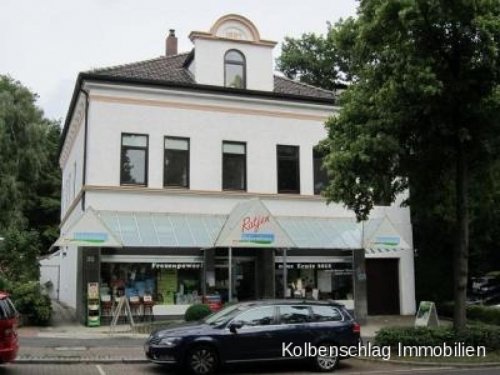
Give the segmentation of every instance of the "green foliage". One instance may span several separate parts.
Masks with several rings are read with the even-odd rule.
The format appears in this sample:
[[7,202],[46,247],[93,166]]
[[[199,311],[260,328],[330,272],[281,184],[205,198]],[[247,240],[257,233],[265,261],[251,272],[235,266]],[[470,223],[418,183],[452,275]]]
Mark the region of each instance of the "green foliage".
[[[466,315],[468,320],[482,323],[500,326],[500,309],[495,307],[479,305],[471,305],[466,307]],[[443,316],[451,317],[453,314],[453,309],[454,305],[453,302],[446,302],[439,305],[439,314]]]
[[15,282],[31,280],[37,280],[39,277],[39,267],[37,258],[40,251],[40,244],[37,232],[23,230],[13,227],[8,227],[4,233],[4,240],[0,242],[0,268],[4,277],[11,282]]
[[201,304],[194,304],[196,305],[192,305],[186,310],[185,315],[185,321],[197,321],[202,319],[212,313],[208,306],[209,305]]
[[5,277],[0,275],[0,291],[6,291],[10,289],[10,283]]
[[[500,237],[499,217],[494,208],[499,199],[500,103],[500,3],[487,0],[470,1],[422,0],[410,1],[388,0],[360,1],[357,19],[335,25],[323,40],[304,35],[300,41],[287,41],[284,46],[281,66],[290,77],[298,76],[313,84],[307,73],[316,75],[314,83],[331,89],[329,82],[339,77],[338,71],[330,72],[316,68],[326,55],[331,67],[339,68],[342,59],[346,75],[353,78],[352,83],[341,97],[339,114],[327,122],[328,137],[321,146],[330,152],[325,159],[325,165],[331,180],[324,193],[329,201],[342,202],[356,213],[358,220],[365,220],[374,206],[380,202],[394,202],[398,196],[412,205],[416,234],[414,239],[418,249],[422,249],[423,261],[417,267],[417,284],[440,298],[447,298],[451,276],[444,281],[444,288],[437,293],[427,277],[434,274],[438,281],[443,269],[450,268],[451,258],[448,249],[455,247],[455,276],[453,280],[457,310],[455,316],[456,328],[461,329],[465,323],[465,291],[468,271],[469,231],[473,236],[471,254],[475,268],[488,267],[488,261],[480,261],[484,256],[492,255]],[[431,260],[438,254],[443,256],[437,263]],[[445,244],[437,245],[435,239],[444,239]],[[309,72],[303,68],[304,63],[312,67]],[[434,236],[430,236],[426,229],[430,229]],[[489,226],[492,219],[497,222]]]
[[40,233],[40,249],[47,250],[55,238],[59,219],[60,185],[60,174],[57,161],[59,136],[60,132],[59,125],[44,118],[43,113],[35,104],[37,96],[19,83],[8,77],[0,75],[0,235],[8,228],[13,228],[35,230]]
[[282,46],[282,54],[277,60],[277,66],[280,71],[284,72],[286,76],[292,79],[298,78],[302,82],[327,89],[332,90],[336,88],[342,83],[351,79],[349,63],[351,63],[350,51],[345,46],[356,36],[356,23],[351,17],[344,21],[342,20],[333,26],[328,23],[328,31],[326,36],[309,33],[303,34],[301,38],[286,38]]
[[458,334],[450,327],[439,327],[435,328],[421,327],[391,327],[383,328],[377,332],[375,339],[375,345],[396,347],[400,344],[410,346],[438,346],[444,344],[453,345],[458,342],[462,342],[466,345],[477,346],[483,345],[488,350],[496,350],[500,349],[500,327],[496,326],[480,325],[468,326],[465,330]]
[[[464,0],[452,4],[441,0],[406,2],[392,0],[361,2],[357,24],[358,35],[351,49],[353,74],[357,77],[356,83],[349,88],[342,99],[343,106],[339,116],[330,119],[327,125],[329,132],[327,143],[331,152],[326,162],[332,180],[325,194],[331,200],[344,202],[362,219],[366,218],[375,203],[381,199],[393,201],[397,195],[409,188],[408,179],[417,184],[421,184],[428,201],[450,203],[454,205],[453,194],[449,194],[449,180],[455,177],[456,143],[463,144],[479,173],[486,170],[499,142],[497,111],[500,106],[498,99],[498,84],[500,77],[498,41],[500,37],[500,5],[487,1],[472,2]],[[454,211],[446,204],[441,213],[448,215]]]
[[40,284],[38,282],[30,281],[31,282],[14,283],[12,290],[12,299],[19,313],[22,314],[24,320],[30,324],[41,325],[48,325],[50,321],[52,312],[51,302],[49,297],[42,293]]

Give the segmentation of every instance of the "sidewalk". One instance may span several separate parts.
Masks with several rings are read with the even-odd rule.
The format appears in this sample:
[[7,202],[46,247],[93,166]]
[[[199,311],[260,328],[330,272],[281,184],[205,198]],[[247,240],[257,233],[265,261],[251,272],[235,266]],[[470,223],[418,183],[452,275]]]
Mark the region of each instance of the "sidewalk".
[[[48,327],[23,327],[19,328],[20,347],[16,361],[18,363],[68,363],[91,362],[99,363],[134,362],[146,362],[142,343],[147,339],[148,334],[133,333],[129,325],[117,326],[112,332],[109,326],[101,327],[86,327],[75,323],[71,325]],[[131,343],[127,346],[114,346],[111,342],[113,340],[126,340]]]
[[[21,327],[18,331],[21,343],[16,363],[70,363],[91,362],[96,363],[147,362],[145,358],[142,344],[149,334],[133,332],[130,325],[118,325],[112,331],[109,326],[93,327],[87,327],[75,322],[58,322],[55,326],[45,327]],[[380,316],[378,317],[369,317],[367,324],[361,327],[362,336],[365,341],[371,339],[380,328],[390,325],[409,326],[413,324],[413,317],[399,316]],[[109,344],[109,340],[133,340],[130,346],[120,347],[114,347]],[[38,340],[36,345],[22,343],[34,338],[44,338],[43,344]],[[76,344],[68,345],[69,340]]]
[[[47,327],[37,327],[27,326],[18,328],[20,346],[16,363],[71,363],[88,362],[103,363],[126,362],[146,362],[142,345],[149,334],[135,333],[128,324],[118,325],[111,330],[110,326],[87,327],[74,320],[74,310],[56,301],[52,301],[53,312],[52,325]],[[117,340],[130,341],[129,345],[125,346],[113,344]]]

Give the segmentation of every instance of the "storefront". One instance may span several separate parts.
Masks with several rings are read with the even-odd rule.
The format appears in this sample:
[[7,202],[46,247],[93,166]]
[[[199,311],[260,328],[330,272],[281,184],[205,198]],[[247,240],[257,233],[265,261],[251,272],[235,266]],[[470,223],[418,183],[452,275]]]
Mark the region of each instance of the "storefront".
[[[105,324],[116,312],[116,306],[121,297],[127,300],[136,319],[150,319],[156,316],[180,316],[192,304],[206,302],[208,297],[215,297],[223,302],[242,301],[263,298],[304,298],[341,301],[362,319],[366,314],[366,295],[365,246],[376,246],[374,238],[381,238],[380,227],[385,238],[395,238],[395,229],[382,218],[365,225],[357,223],[353,218],[274,217],[260,199],[252,199],[236,205],[230,215],[158,214],[113,212],[88,210],[55,245],[62,247],[70,246],[78,248],[80,270],[78,286],[79,317],[85,317],[86,296],[85,289],[89,283],[99,283],[100,312]],[[398,245],[408,246],[400,241]]]

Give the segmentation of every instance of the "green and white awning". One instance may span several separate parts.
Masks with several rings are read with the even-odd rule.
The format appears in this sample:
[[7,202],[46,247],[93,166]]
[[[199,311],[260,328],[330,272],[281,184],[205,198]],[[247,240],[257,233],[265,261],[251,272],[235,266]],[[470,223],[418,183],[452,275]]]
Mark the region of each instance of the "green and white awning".
[[217,248],[215,247],[322,249],[353,250],[364,249],[367,255],[412,249],[386,216],[359,223],[352,217],[337,217],[333,218],[311,217],[273,216],[262,201],[258,199],[251,199],[236,205],[229,215],[189,214],[109,211],[96,211],[90,208],[55,242],[54,246],[134,247],[157,248],[161,247],[182,248]]
[[382,217],[369,220],[364,224],[363,231],[364,242],[363,243],[363,248],[369,251],[370,254],[378,254],[386,252],[405,250],[412,249],[403,238],[387,216]]
[[264,204],[258,199],[252,199],[237,204],[228,216],[215,242],[213,247],[258,247],[289,248],[296,247],[296,243],[291,239],[286,231],[281,226],[278,220],[272,215]]
[[105,223],[99,218],[98,213],[91,208],[89,208],[86,212],[71,225],[65,233],[60,236],[53,246],[74,246],[97,247],[122,247],[123,245],[122,241],[116,237],[114,231],[107,227]]

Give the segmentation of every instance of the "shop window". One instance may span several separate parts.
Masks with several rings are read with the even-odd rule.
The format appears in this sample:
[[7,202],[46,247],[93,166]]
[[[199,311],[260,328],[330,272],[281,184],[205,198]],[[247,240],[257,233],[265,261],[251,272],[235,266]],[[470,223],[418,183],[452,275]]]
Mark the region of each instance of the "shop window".
[[140,303],[147,303],[169,305],[189,305],[202,302],[201,293],[202,268],[200,263],[150,263],[146,264],[124,263],[101,263],[101,281],[100,294],[101,302],[115,302],[123,295],[131,301],[136,301]]
[[264,307],[253,309],[243,313],[235,318],[235,321],[241,322],[245,325],[252,326],[256,326],[269,325],[274,323],[274,308],[275,307],[271,306]]
[[314,186],[314,194],[317,195],[321,194],[321,191],[327,186],[328,182],[328,177],[326,169],[323,166],[323,162],[325,153],[315,148],[313,150]]
[[147,185],[148,153],[148,135],[132,134],[122,134],[121,147],[121,156],[120,183],[123,185]]
[[308,306],[280,306],[279,308],[280,324],[296,324],[308,322],[310,321],[310,315]]
[[329,321],[339,321],[344,320],[339,310],[333,307],[327,306],[314,305],[310,308],[312,308],[312,320],[316,322]]
[[189,139],[185,138],[169,137],[165,137],[164,144],[164,187],[178,187],[189,188]]
[[331,299],[338,300],[353,300],[353,292],[352,263],[348,262],[339,262],[335,263],[287,263],[287,288],[283,296],[283,264],[276,262],[276,290],[278,298],[287,297],[302,299],[327,300]]
[[300,194],[300,180],[299,157],[299,146],[291,146],[277,145],[277,161],[278,193],[291,193]]
[[244,89],[246,86],[246,63],[244,55],[240,52],[236,50],[230,50],[225,54],[224,61],[224,65],[225,87],[237,88]]
[[223,190],[246,190],[246,143],[228,142],[223,142]]

